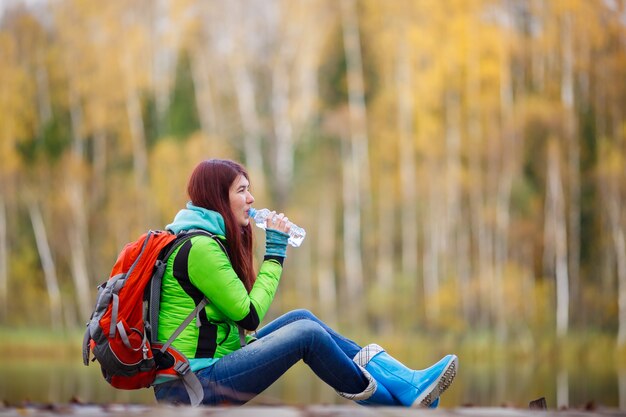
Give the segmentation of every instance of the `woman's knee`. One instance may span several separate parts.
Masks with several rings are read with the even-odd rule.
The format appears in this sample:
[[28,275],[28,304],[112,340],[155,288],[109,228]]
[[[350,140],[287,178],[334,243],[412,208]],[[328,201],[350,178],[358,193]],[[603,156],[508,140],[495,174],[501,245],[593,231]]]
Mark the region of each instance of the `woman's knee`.
[[319,321],[315,315],[310,311],[306,309],[296,309],[287,313],[289,316],[302,320],[302,319],[315,321]]
[[315,321],[311,320],[304,319],[296,321],[291,324],[294,336],[299,338],[300,340],[304,340],[306,345],[310,345],[311,344],[322,339],[329,338],[328,334],[320,324]]

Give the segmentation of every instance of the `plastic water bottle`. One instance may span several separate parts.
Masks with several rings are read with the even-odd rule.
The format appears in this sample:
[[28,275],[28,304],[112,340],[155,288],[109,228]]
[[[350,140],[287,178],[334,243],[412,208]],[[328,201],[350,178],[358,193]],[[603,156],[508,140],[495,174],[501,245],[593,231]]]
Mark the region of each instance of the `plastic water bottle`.
[[[306,231],[302,228],[292,223],[289,233],[289,237],[288,242],[291,246],[295,247],[299,247],[304,239],[306,235]],[[252,207],[249,211],[249,215],[251,219],[255,222],[257,226],[263,229],[266,229],[266,221],[270,213],[270,210],[265,208],[257,210]]]

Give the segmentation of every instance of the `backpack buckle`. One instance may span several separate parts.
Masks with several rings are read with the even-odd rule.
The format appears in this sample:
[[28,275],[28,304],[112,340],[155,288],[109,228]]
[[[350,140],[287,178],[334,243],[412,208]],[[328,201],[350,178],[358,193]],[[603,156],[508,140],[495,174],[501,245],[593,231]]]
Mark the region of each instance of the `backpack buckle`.
[[178,362],[174,367],[173,369],[180,375],[184,375],[190,370],[190,366],[188,362]]

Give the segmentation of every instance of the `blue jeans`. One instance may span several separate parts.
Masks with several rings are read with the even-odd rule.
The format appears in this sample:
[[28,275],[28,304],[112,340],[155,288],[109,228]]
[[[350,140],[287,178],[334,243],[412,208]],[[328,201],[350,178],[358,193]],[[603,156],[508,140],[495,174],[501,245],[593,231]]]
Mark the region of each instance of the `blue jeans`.
[[[244,404],[266,389],[290,368],[301,359],[310,367],[317,376],[337,391],[349,393],[361,393],[369,384],[359,367],[351,360],[362,347],[335,332],[307,310],[294,310],[269,323],[258,331],[258,340],[238,350],[223,357],[211,366],[196,372],[204,390],[203,404],[208,405],[233,404]],[[181,379],[155,386],[155,396],[159,402],[189,404],[189,398]]]

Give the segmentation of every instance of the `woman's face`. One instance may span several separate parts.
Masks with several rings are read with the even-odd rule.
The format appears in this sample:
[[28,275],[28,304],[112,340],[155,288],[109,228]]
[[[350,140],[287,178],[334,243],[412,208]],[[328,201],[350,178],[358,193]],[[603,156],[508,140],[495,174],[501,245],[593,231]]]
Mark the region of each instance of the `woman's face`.
[[230,207],[236,221],[240,226],[247,226],[250,220],[249,217],[248,212],[255,200],[249,190],[249,182],[244,175],[238,175],[231,185],[229,191]]

